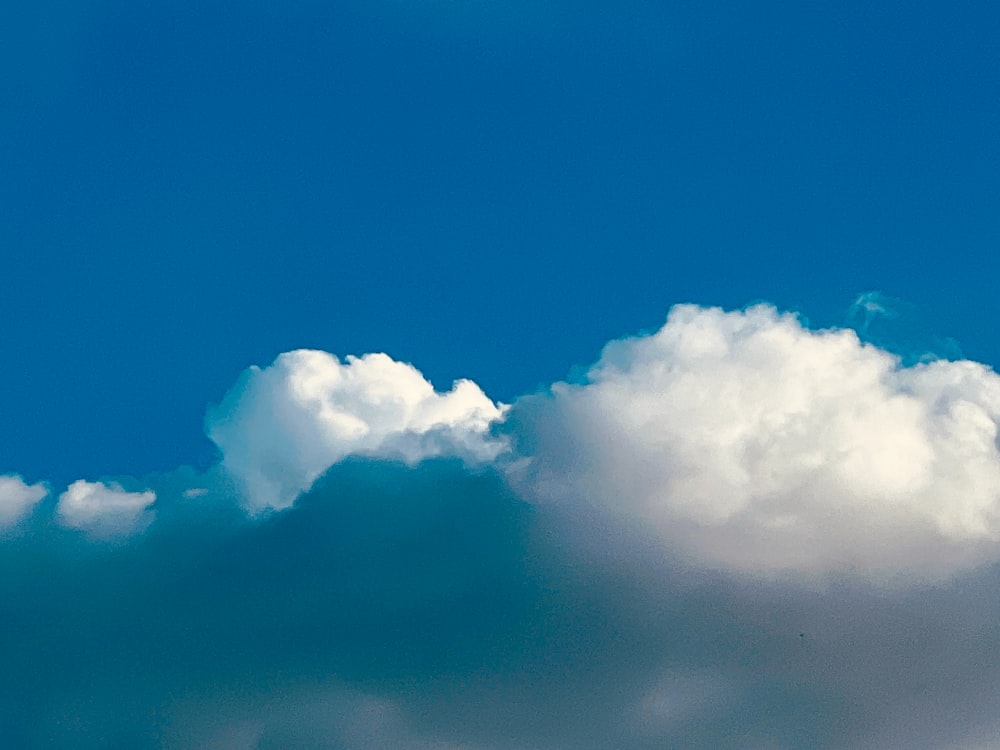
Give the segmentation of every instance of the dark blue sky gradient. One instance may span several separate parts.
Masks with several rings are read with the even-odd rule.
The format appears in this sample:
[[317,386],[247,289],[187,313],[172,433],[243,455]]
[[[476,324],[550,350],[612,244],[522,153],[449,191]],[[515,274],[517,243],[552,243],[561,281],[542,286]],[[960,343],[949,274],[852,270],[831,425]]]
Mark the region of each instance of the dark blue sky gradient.
[[214,455],[201,427],[206,404],[218,399],[243,368],[303,345],[343,354],[382,350],[415,364],[439,387],[469,376],[495,398],[511,400],[593,359],[606,339],[660,325],[670,304],[685,301],[737,307],[762,298],[800,311],[816,324],[842,323],[856,293],[875,288],[913,304],[937,335],[957,338],[966,357],[1000,363],[1000,334],[994,323],[1000,224],[1000,13],[992,3],[846,3],[470,2],[361,0],[341,3],[39,3],[26,10],[6,9],[0,40],[0,262],[0,469],[54,481],[209,463]]

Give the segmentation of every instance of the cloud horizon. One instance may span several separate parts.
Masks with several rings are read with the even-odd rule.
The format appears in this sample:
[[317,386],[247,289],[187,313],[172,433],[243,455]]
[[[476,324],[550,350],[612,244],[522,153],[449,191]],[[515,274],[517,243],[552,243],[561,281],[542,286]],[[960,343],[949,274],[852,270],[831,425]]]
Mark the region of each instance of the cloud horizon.
[[341,359],[325,352],[297,350],[245,373],[206,418],[206,429],[221,449],[218,463],[203,473],[184,468],[139,480],[78,480],[60,493],[16,475],[0,476],[0,612],[1,620],[0,737],[13,747],[306,748],[445,750],[720,748],[982,750],[997,731],[1000,634],[997,628],[1000,378],[979,362],[937,360],[908,364],[847,329],[811,330],[796,316],[762,304],[735,311],[681,304],[657,331],[610,342],[586,372],[503,405],[466,380],[441,393],[413,366],[379,353]]

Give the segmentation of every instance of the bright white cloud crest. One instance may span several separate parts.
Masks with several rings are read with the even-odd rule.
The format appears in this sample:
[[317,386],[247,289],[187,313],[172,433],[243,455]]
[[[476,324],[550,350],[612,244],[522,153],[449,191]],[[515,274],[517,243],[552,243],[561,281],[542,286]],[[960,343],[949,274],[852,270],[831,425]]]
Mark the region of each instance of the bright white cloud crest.
[[12,527],[17,524],[26,517],[34,506],[48,494],[47,488],[42,483],[27,485],[19,475],[0,475],[0,530]]
[[410,463],[441,455],[457,456],[471,462],[492,461],[504,446],[489,435],[490,424],[501,418],[505,408],[492,402],[473,381],[459,380],[448,393],[438,393],[416,368],[379,353],[347,358],[343,363],[335,356],[322,351],[300,350],[282,354],[268,369],[250,368],[207,419],[208,433],[223,452],[223,466],[239,483],[250,511],[287,507],[329,467],[350,455],[398,458]]
[[70,485],[60,497],[57,508],[58,519],[65,526],[83,531],[97,538],[110,538],[126,535],[144,528],[152,519],[152,512],[147,509],[157,500],[153,491],[128,492],[118,485],[78,480]]
[[530,399],[515,409],[535,412],[530,463],[512,476],[521,489],[539,499],[587,502],[653,527],[671,549],[706,565],[757,573],[851,571],[884,577],[902,573],[934,578],[997,557],[1000,547],[1000,462],[996,435],[1000,414],[1000,376],[978,363],[941,361],[904,368],[893,355],[862,342],[849,330],[810,331],[794,316],[762,304],[737,313],[686,305],[674,307],[664,327],[655,334],[609,343],[584,385],[555,384],[550,398]]

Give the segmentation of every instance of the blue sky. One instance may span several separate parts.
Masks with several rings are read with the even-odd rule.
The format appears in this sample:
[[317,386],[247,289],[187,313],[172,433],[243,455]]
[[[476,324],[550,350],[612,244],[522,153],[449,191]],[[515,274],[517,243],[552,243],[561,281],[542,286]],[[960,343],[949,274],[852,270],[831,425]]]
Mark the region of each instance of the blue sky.
[[873,288],[915,304],[939,335],[954,336],[971,357],[995,363],[1000,347],[992,318],[992,258],[999,239],[996,12],[987,3],[948,8],[934,4],[678,5],[636,1],[612,8],[593,3],[385,2],[248,6],[47,2],[6,12],[3,138],[3,351],[3,444],[12,468],[68,481],[85,473],[138,473],[212,458],[201,429],[202,414],[243,368],[302,345],[344,354],[383,350],[419,365],[437,385],[468,376],[507,401],[594,359],[605,340],[661,324],[671,303],[688,301],[732,307],[766,299],[824,324],[841,322],[854,295]]
[[[943,695],[952,677],[975,688],[998,675],[976,649],[997,637],[975,599],[995,581],[996,429],[1000,333],[994,322],[1000,226],[1000,13],[991,3],[720,3],[347,0],[337,3],[44,2],[3,10],[0,45],[0,481],[5,590],[9,648],[32,656],[61,639],[51,626],[32,628],[55,610],[85,641],[52,699],[43,676],[25,694],[0,683],[0,729],[21,745],[140,746],[154,735],[185,748],[229,731],[234,747],[307,746],[309,741],[438,748],[584,747],[555,733],[613,684],[637,702],[602,725],[597,747],[647,747],[668,737],[692,747],[753,747],[925,747],[929,750],[982,750],[995,699],[966,700],[966,722],[941,722],[917,739],[904,728],[927,708],[908,691],[873,693],[851,637],[877,629],[909,638],[899,618],[924,617],[927,638],[959,637],[913,668]],[[196,676],[178,677],[164,647],[135,661],[161,682],[135,694],[135,720],[109,739],[105,716],[120,698],[153,610],[165,608],[163,639]],[[772,657],[780,628],[759,610],[748,575],[775,609],[809,623],[854,605],[866,612],[786,663]],[[942,607],[969,615],[957,625],[936,621],[905,586],[880,601],[871,590],[903,579],[931,581]],[[202,588],[188,595],[182,573],[145,591],[118,566],[160,576],[175,545]],[[120,634],[96,699],[82,699],[90,652],[110,629]],[[229,647],[215,672],[194,644],[166,635],[177,622]],[[733,710],[697,735],[700,705],[769,710],[774,725]],[[910,366],[928,352],[973,363],[922,370],[895,365],[888,351]],[[22,598],[36,571],[63,582],[48,598]],[[822,545],[804,533],[775,544],[772,532],[830,522]],[[659,728],[644,735],[623,718],[632,709],[656,713]],[[900,670],[912,655],[884,647],[869,663]],[[706,612],[723,612],[716,645],[698,640]],[[493,624],[481,590],[499,590],[509,610]],[[495,522],[468,516],[456,497],[479,497]],[[308,640],[306,622],[319,622],[347,646]],[[256,579],[235,570],[252,557],[280,570]],[[382,498],[369,514],[322,498]],[[455,707],[462,680],[489,710]],[[876,349],[818,329],[853,325]],[[833,574],[852,581],[823,599],[814,583]],[[385,351],[391,360],[287,354],[303,348],[345,356]],[[91,607],[71,595],[80,575],[82,591],[114,591]],[[622,547],[603,536],[605,525],[647,540]],[[870,292],[882,312],[865,325],[858,296]],[[345,597],[357,619],[308,601]],[[492,551],[470,566],[460,535]],[[536,722],[514,698],[522,689],[543,707]],[[360,730],[341,714],[395,716]],[[278,632],[288,626],[306,645],[283,652]],[[554,687],[557,673],[580,679],[580,692]],[[440,611],[467,606],[468,619],[446,624]],[[246,607],[253,586],[274,618]],[[680,686],[664,693],[644,661]],[[503,715],[518,716],[507,740],[496,733]],[[227,602],[194,627],[204,601]],[[647,543],[662,569],[634,559]],[[175,716],[173,735],[149,717]],[[399,611],[416,631],[393,630]],[[305,533],[313,521],[335,541]],[[273,718],[258,727],[248,705]],[[274,649],[253,657],[254,638]],[[580,658],[607,652],[591,670]],[[121,622],[113,609],[137,602]]]

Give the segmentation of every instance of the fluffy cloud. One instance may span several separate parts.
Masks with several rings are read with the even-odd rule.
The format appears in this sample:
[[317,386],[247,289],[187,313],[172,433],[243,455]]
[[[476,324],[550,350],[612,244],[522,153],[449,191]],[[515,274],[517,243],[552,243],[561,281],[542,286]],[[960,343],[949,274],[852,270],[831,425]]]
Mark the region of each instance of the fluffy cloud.
[[904,368],[892,354],[861,342],[852,330],[808,331],[796,316],[762,305],[735,312],[686,305],[675,307],[658,333],[610,343],[581,384],[556,383],[548,394],[524,399],[515,406],[510,429],[527,459],[514,465],[510,475],[520,489],[536,500],[584,504],[652,530],[671,551],[708,566],[756,574],[854,572],[886,579],[901,575],[935,578],[996,558],[1000,549],[1000,462],[996,427],[1000,421],[1000,378],[989,368],[970,361],[937,361]]
[[441,455],[457,456],[471,462],[491,461],[504,445],[489,435],[490,425],[502,416],[503,407],[492,402],[473,381],[459,379],[448,393],[438,393],[414,366],[393,360],[385,354],[368,354],[343,361],[322,351],[298,350],[282,354],[266,369],[250,368],[207,418],[208,434],[223,452],[223,466],[238,483],[250,511],[287,507],[332,465],[350,455],[398,458],[410,464]]
[[[149,476],[135,493],[110,483],[75,482],[58,499],[55,521],[111,540],[142,530],[126,544],[100,545],[35,522],[0,543],[0,745],[15,747],[419,748],[425,750],[732,748],[859,750],[969,750],[991,747],[1000,710],[997,479],[998,377],[977,363],[936,361],[910,367],[847,331],[814,331],[767,306],[733,312],[684,306],[655,334],[612,343],[582,381],[521,399],[508,412],[466,381],[441,395],[413,368],[377,354],[341,361],[320,352],[291,352],[266,369],[250,369],[207,420],[224,465]],[[16,477],[0,477],[0,505],[22,518],[45,492]],[[235,480],[245,507],[295,507],[249,519],[226,489]],[[906,575],[935,578],[933,585],[882,587],[871,582]]]
[[157,498],[153,491],[128,492],[116,484],[95,483],[79,480],[69,486],[59,499],[57,507],[57,516],[62,525],[84,531],[98,538],[109,538],[129,534],[142,528],[152,520],[151,512],[147,510]]
[[49,493],[43,482],[32,485],[27,485],[19,475],[1,475],[0,480],[0,530],[6,529],[15,525],[25,518],[36,504]]

